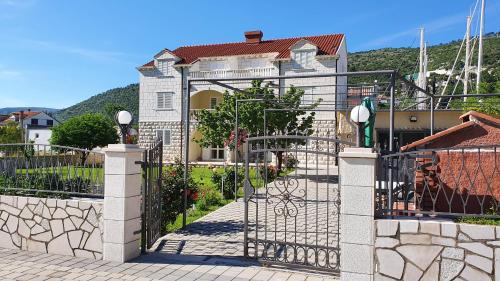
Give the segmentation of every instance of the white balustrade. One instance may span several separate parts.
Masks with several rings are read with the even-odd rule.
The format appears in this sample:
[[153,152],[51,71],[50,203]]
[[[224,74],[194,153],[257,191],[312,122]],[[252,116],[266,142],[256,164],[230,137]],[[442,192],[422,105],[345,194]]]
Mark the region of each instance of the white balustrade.
[[265,68],[239,69],[233,70],[223,70],[203,71],[191,72],[191,78],[235,78],[258,77],[264,77],[273,75],[275,68],[271,67],[267,67]]

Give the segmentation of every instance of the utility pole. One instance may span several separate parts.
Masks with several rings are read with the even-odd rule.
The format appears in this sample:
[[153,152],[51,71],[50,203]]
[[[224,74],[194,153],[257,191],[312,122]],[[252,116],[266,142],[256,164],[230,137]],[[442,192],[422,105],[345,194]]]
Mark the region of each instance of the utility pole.
[[[468,94],[469,71],[470,63],[470,32],[471,20],[471,16],[467,16],[466,31],[466,41],[465,62],[465,66],[464,75],[463,88],[464,86],[463,94],[466,95]],[[463,99],[465,103],[467,99],[465,95]]]
[[479,93],[480,84],[481,80],[481,75],[483,59],[483,42],[484,22],[485,4],[485,0],[482,0],[481,3],[480,27],[479,30],[479,45],[478,56],[477,75],[476,92]]
[[[423,89],[426,89],[426,49],[424,37],[424,28],[420,28],[420,50],[419,65],[418,86]],[[421,110],[426,108],[425,107],[425,103],[424,105],[423,101],[425,98],[425,93],[418,91],[417,96],[417,101],[418,103],[417,108]]]

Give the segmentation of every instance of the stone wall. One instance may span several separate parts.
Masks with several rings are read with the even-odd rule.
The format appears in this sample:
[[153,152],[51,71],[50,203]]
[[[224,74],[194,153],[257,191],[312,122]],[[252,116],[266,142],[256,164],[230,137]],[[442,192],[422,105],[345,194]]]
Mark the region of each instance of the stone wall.
[[69,200],[0,195],[0,247],[4,248],[17,249],[32,251],[98,259],[102,259],[103,224],[102,211],[103,203],[98,201]]
[[449,221],[403,220],[376,220],[375,260],[375,280],[466,280],[471,281],[500,280],[500,227],[465,224],[460,224]]

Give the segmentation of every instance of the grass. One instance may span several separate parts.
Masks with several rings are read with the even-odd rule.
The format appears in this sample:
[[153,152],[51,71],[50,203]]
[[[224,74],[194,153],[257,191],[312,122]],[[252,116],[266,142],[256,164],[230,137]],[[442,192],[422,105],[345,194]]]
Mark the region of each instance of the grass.
[[63,178],[71,178],[80,177],[88,179],[91,178],[95,179],[98,178],[103,178],[103,172],[104,174],[103,168],[99,168],[95,167],[94,168],[73,166],[63,166],[59,167],[43,167],[27,169],[17,169],[15,174],[22,175],[34,175],[53,174],[57,174]]
[[[189,209],[187,213],[186,224],[188,225],[192,223],[198,219],[210,213],[231,202],[233,201],[231,200],[225,200],[220,204],[222,205],[215,205],[209,206],[207,210],[202,210],[197,208],[193,209]],[[183,215],[179,214],[174,222],[166,225],[166,231],[169,232],[174,232],[179,230],[182,229],[182,223]]]
[[487,225],[500,226],[500,219],[487,218],[477,217],[463,217],[458,219],[457,218],[456,222],[461,223],[474,224],[483,225]]

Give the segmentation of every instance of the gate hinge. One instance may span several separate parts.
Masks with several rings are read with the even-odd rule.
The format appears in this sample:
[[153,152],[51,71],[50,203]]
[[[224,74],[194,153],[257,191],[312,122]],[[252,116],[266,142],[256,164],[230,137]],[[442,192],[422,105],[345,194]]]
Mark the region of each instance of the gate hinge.
[[134,230],[133,235],[141,234],[142,233],[142,229],[140,229],[135,231]]

